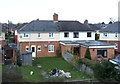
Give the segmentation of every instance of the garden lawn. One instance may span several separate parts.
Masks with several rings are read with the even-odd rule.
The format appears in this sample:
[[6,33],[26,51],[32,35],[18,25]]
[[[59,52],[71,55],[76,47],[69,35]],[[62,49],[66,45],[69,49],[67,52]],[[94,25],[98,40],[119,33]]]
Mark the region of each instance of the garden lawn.
[[[23,66],[19,67],[19,68],[21,72],[21,76],[22,75],[24,81],[27,82],[39,82],[44,81],[42,74],[41,76],[40,68],[39,68],[35,66]],[[30,75],[30,71],[33,71],[34,72],[33,75]]]
[[[62,58],[52,57],[40,57],[42,58],[38,58],[33,61],[33,64],[41,64],[42,65],[42,69],[47,73],[47,76],[51,70],[52,69],[56,68],[60,70],[64,70],[66,72],[70,72],[72,77],[72,78],[69,79],[72,80],[77,80],[86,79],[90,79],[91,77],[82,72],[79,71],[74,68]],[[38,73],[39,75],[39,72]]]

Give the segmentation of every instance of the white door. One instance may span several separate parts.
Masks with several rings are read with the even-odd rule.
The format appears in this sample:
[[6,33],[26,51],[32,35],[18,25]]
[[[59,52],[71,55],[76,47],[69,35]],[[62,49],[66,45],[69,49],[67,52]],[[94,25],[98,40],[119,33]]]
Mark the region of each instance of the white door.
[[33,45],[31,46],[32,56],[32,57],[36,57],[36,47],[37,46]]

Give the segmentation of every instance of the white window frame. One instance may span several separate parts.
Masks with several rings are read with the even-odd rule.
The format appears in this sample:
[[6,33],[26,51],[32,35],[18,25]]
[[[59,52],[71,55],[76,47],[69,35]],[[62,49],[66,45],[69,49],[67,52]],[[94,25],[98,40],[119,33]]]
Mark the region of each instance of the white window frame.
[[41,38],[40,31],[38,34],[38,38]]
[[[48,48],[48,52],[54,52],[54,51],[54,45],[49,45]],[[50,47],[52,47],[53,49],[50,50]]]
[[[87,32],[87,38],[91,38],[92,36],[92,32]],[[90,33],[90,36],[88,36],[88,33]]]
[[[42,51],[41,50],[41,47],[42,46],[38,45],[38,51]],[[40,50],[39,49],[40,46]]]
[[116,31],[115,35],[116,39],[118,36]]
[[[29,37],[29,34],[28,33],[24,33],[23,36],[24,34],[24,38],[30,38]],[[28,37],[27,37],[27,36],[28,36]]]
[[106,37],[108,36],[106,31],[105,33],[104,31],[103,36]]
[[[69,38],[69,32],[65,32],[64,33],[64,38],[68,38]],[[65,36],[66,33],[68,33],[68,36],[66,37]]]
[[115,43],[115,49],[118,49],[118,45],[119,44]]
[[[73,32],[73,38],[79,38],[79,32]],[[77,37],[75,37],[75,33],[78,33]]]
[[54,35],[51,31],[49,34],[49,38],[53,38]]
[[[26,46],[26,51],[30,51],[29,50],[29,46]],[[27,49],[28,47],[28,50]]]

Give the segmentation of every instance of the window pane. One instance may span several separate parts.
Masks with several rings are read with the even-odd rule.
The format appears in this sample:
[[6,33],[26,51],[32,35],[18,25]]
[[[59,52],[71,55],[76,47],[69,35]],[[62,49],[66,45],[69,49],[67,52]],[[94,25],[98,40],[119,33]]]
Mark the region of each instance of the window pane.
[[40,51],[41,50],[41,46],[38,46],[38,50]]
[[79,38],[79,33],[78,32],[74,32],[73,37],[74,38]]
[[91,37],[91,32],[87,32],[87,37]]
[[40,33],[38,33],[38,37],[40,37]]
[[67,31],[65,34],[64,32],[64,37],[69,37],[69,33]]
[[53,37],[53,33],[49,33],[49,37]]
[[54,51],[54,45],[49,45],[49,47],[48,51]]

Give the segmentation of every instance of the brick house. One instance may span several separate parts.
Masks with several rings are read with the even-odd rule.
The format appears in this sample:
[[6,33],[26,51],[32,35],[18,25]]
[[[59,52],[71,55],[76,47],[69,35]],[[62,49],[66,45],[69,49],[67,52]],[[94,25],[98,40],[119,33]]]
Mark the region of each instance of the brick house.
[[120,53],[120,27],[119,29],[120,25],[120,22],[116,22],[112,24],[105,28],[101,30],[100,31],[100,35],[99,39],[102,43],[103,42],[114,44],[117,45],[115,47],[115,51]]
[[[32,56],[35,57],[45,57],[56,56],[56,51],[58,47],[61,47],[62,55],[64,58],[64,50],[70,50],[72,46],[73,50],[74,55],[75,54],[79,54],[80,57],[84,57],[84,55],[86,51],[87,48],[89,48],[91,53],[92,58],[94,59],[94,58],[97,54],[97,52],[101,53],[101,55],[103,55],[108,58],[110,58],[114,57],[114,48],[115,46],[111,44],[104,43],[95,41],[95,31],[91,28],[83,24],[78,21],[68,21],[58,20],[58,15],[55,13],[53,16],[53,20],[36,20],[24,25],[16,30],[15,31],[16,43],[18,44],[18,48],[20,51],[24,51],[31,50],[32,52]],[[107,53],[110,52],[112,53]],[[108,55],[110,56],[107,56]]]

